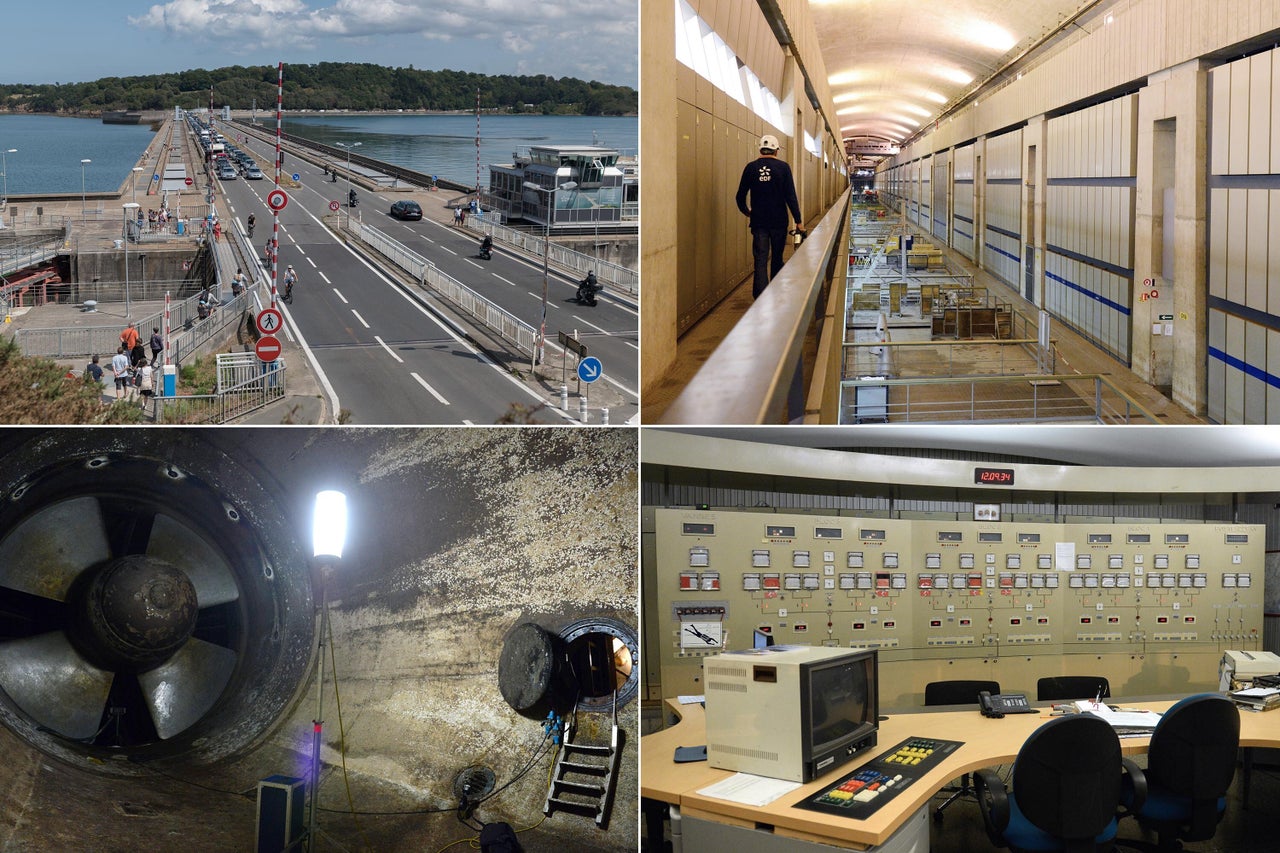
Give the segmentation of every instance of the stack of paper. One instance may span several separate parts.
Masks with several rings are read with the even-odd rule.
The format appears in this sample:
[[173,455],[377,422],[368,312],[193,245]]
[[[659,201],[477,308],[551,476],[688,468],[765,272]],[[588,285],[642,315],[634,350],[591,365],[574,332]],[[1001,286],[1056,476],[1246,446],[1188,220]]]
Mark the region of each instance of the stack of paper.
[[1119,708],[1090,700],[1078,700],[1074,704],[1079,712],[1092,714],[1106,721],[1122,735],[1143,736],[1148,735],[1161,720],[1162,715],[1157,712],[1143,710]]
[[1255,687],[1236,691],[1230,694],[1231,698],[1241,707],[1250,710],[1265,711],[1280,707],[1280,688],[1260,687]]

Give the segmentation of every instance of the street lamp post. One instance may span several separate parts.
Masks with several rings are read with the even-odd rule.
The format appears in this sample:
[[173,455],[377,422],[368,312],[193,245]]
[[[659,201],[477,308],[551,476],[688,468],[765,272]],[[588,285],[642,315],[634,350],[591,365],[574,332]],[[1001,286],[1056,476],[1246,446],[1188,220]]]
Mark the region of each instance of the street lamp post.
[[130,286],[128,263],[129,224],[134,213],[141,205],[135,202],[122,204],[123,218],[124,218],[122,231],[124,256],[125,288],[126,304],[126,320],[131,319],[131,309]]
[[362,145],[362,142],[358,142],[349,143],[335,142],[336,145],[345,149],[347,156],[347,168],[348,202],[347,206],[348,212],[348,224],[350,219],[351,195],[352,190],[351,185],[351,149]]
[[142,167],[133,167],[132,171],[134,175],[132,194],[132,201],[136,202],[136,193],[137,185],[140,175],[140,173],[144,171]]
[[93,161],[90,159],[81,159],[82,173],[82,220],[85,216],[87,204],[86,202],[85,179],[85,167]]
[[531,373],[537,365],[543,362],[545,341],[545,327],[548,304],[549,254],[549,238],[551,217],[553,208],[554,188],[547,188],[532,182],[523,182],[524,189],[547,194],[547,201],[544,210],[544,243],[541,306],[541,317],[531,367]]

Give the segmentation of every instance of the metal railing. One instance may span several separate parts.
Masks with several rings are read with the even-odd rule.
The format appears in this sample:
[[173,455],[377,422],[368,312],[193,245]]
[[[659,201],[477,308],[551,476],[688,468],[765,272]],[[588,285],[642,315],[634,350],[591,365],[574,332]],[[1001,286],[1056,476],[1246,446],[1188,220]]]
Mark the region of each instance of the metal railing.
[[272,366],[262,365],[259,369],[259,375],[215,394],[168,397],[155,397],[152,401],[152,417],[157,424],[219,424],[250,413],[284,397],[286,390],[286,361],[281,357]]
[[537,335],[536,329],[518,318],[505,309],[442,272],[429,261],[373,227],[358,221],[348,220],[343,227],[363,243],[403,270],[426,287],[439,294],[455,308],[512,344],[522,353],[533,354]]
[[850,191],[846,189],[747,312],[741,318],[660,418],[663,424],[768,424],[797,420],[805,414],[803,349],[815,325],[819,325],[819,353],[834,352],[833,365],[815,365],[814,378],[825,382],[833,369],[838,380],[840,344],[843,334],[843,310],[837,309],[832,317],[832,302],[844,303],[843,287],[836,294],[829,290],[835,267],[840,266],[839,282],[844,283],[842,264],[847,263],[846,240]]
[[[586,276],[588,271],[595,271],[598,280],[605,285],[634,297],[638,296],[639,276],[637,271],[608,261],[603,261],[552,242],[550,246],[549,263],[574,275]],[[543,255],[545,238],[501,225],[484,217],[469,216],[465,222],[465,227],[471,230],[490,235],[498,242],[521,250],[540,259]]]
[[926,379],[869,379],[846,380],[841,383],[840,424],[876,422],[901,423],[985,423],[1084,422],[1101,424],[1160,423],[1159,419],[1102,374],[1052,374],[1011,377],[1006,376]]

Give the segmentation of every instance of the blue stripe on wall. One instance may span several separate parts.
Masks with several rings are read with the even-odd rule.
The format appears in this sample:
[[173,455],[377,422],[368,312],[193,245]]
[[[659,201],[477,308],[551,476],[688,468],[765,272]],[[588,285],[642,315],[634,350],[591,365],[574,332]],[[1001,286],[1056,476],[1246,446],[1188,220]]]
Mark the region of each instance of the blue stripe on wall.
[[1263,381],[1270,386],[1280,388],[1280,377],[1275,376],[1256,366],[1249,364],[1234,356],[1228,354],[1217,348],[1208,346],[1208,355],[1221,361],[1227,365],[1243,372],[1249,376]]
[[1080,293],[1128,316],[1131,312],[1129,308],[1120,304],[1071,281],[1065,279],[1053,273],[1046,271],[1045,274],[1046,277]]
[[1012,260],[1016,263],[1021,263],[1021,258],[1018,256],[1008,252],[990,243],[985,243],[985,247]]

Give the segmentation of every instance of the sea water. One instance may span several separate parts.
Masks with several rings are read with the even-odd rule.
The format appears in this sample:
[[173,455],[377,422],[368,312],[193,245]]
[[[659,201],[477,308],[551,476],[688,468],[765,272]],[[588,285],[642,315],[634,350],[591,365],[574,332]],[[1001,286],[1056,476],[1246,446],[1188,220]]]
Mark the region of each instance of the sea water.
[[43,194],[80,192],[82,188],[82,159],[92,160],[83,167],[83,188],[85,192],[115,192],[128,179],[154,135],[149,125],[106,125],[97,118],[75,118],[40,115],[0,115],[0,149],[18,149],[16,153],[6,153],[4,159],[8,192],[12,195],[28,193]]

